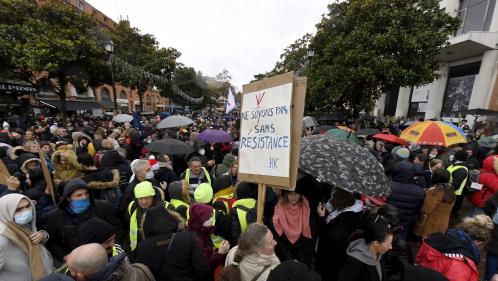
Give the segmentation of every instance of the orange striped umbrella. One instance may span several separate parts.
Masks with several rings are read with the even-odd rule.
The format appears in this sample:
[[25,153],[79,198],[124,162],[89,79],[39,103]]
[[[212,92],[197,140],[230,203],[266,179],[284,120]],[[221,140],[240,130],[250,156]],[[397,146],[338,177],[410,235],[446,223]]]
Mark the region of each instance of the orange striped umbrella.
[[400,138],[412,143],[420,145],[430,145],[447,147],[456,144],[463,143],[467,143],[465,135],[461,129],[455,125],[447,122],[437,121],[426,121],[422,122],[419,122],[412,125],[407,128],[401,133]]

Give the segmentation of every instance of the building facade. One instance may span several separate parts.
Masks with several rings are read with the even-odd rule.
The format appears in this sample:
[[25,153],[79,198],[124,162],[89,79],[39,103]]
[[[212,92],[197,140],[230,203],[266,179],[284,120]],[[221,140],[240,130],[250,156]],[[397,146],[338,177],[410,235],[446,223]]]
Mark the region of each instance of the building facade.
[[403,116],[415,118],[436,119],[456,121],[461,118],[466,118],[470,123],[474,121],[472,116],[465,116],[466,110],[478,108],[498,110],[498,86],[496,82],[498,74],[497,64],[498,60],[498,6],[495,0],[444,0],[439,3],[449,14],[461,18],[462,23],[456,34],[448,40],[450,45],[439,54],[443,62],[439,70],[440,77],[429,84],[414,88],[404,88],[396,89],[382,95],[377,102],[373,115],[380,116]]

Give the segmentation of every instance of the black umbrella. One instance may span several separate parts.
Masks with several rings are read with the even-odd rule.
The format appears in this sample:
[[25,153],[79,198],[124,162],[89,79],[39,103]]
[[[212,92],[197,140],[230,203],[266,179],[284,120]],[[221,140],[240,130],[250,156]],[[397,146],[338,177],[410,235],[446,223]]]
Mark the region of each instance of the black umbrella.
[[319,118],[318,122],[323,123],[324,123],[343,122],[347,121],[343,114],[339,112],[332,112],[332,113],[324,115]]
[[163,139],[154,141],[149,144],[146,148],[151,152],[170,155],[186,155],[192,153],[194,150],[194,148],[186,143],[175,139],[167,138],[169,139]]
[[365,128],[358,130],[356,133],[356,135],[364,135],[368,136],[373,135],[380,133],[380,130],[375,128]]
[[498,111],[491,110],[489,109],[475,108],[473,109],[468,109],[465,113],[465,114],[479,116],[498,116]]
[[386,195],[390,193],[390,189],[386,175],[382,166],[374,156],[366,149],[348,140],[339,138],[326,134],[322,135],[316,135],[304,138],[302,142],[299,164],[299,168],[303,171],[313,176],[319,181],[328,183],[337,187],[370,195]]
[[324,134],[328,131],[332,129],[336,129],[338,127],[331,125],[324,125],[322,126],[316,127],[316,128],[312,130],[311,134],[313,135],[320,134]]

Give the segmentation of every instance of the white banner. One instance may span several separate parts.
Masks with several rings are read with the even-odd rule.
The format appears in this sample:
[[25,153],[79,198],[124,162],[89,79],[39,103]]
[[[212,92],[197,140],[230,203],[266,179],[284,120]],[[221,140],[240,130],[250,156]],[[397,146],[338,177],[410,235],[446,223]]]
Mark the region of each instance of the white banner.
[[291,100],[293,88],[293,83],[286,84],[266,89],[260,91],[243,94],[242,99],[240,140],[239,149],[240,160],[239,163],[239,172],[243,173],[270,176],[283,177],[289,177],[291,144]]
[[411,99],[411,102],[426,102],[429,100],[430,94],[430,88],[431,84],[430,84],[414,88],[413,91]]

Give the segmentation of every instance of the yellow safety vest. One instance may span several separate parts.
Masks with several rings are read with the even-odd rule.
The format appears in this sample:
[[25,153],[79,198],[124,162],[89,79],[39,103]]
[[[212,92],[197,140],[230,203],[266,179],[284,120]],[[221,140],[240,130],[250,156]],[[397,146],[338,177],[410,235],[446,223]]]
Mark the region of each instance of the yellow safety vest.
[[[256,206],[256,200],[251,198],[248,198],[244,199],[240,199],[235,202],[232,206],[232,209],[238,206],[243,206],[249,209],[255,208]],[[242,233],[246,230],[248,225],[246,215],[246,211],[239,208],[236,209],[236,210],[239,222],[241,229],[241,233]]]
[[[210,237],[212,241],[214,248],[215,249],[219,249],[220,246],[222,241],[224,240],[223,238],[213,233],[213,234],[210,235]],[[216,211],[214,208],[213,212],[213,216],[212,214],[213,220],[213,224],[211,225],[215,226],[216,224]]]
[[[209,185],[211,185],[212,187],[211,179],[208,171],[203,167],[200,169],[202,169],[204,173],[206,178],[207,178]],[[189,185],[190,173],[190,169],[189,167],[186,171],[185,176],[185,180]]]
[[231,209],[229,203],[229,201],[233,198],[233,194],[228,194],[230,195],[219,196],[215,197],[214,201],[213,199],[213,204],[217,202],[221,202],[224,204],[226,213],[229,215],[231,213]]
[[[131,201],[128,207],[128,212],[130,216],[130,231],[129,229],[130,247],[133,252],[134,251],[137,245],[138,237],[138,233],[137,214],[137,209],[135,209],[132,214],[132,208],[135,203],[135,201]],[[169,204],[166,200],[164,203],[165,208],[168,208]]]
[[466,185],[468,178],[468,169],[466,166],[460,165],[452,165],[446,169],[448,170],[446,171],[450,172],[450,183],[452,183],[453,178],[452,176],[453,172],[461,168],[465,169],[467,172],[467,176],[462,182],[460,186],[456,191],[455,189],[455,195],[461,195]]

